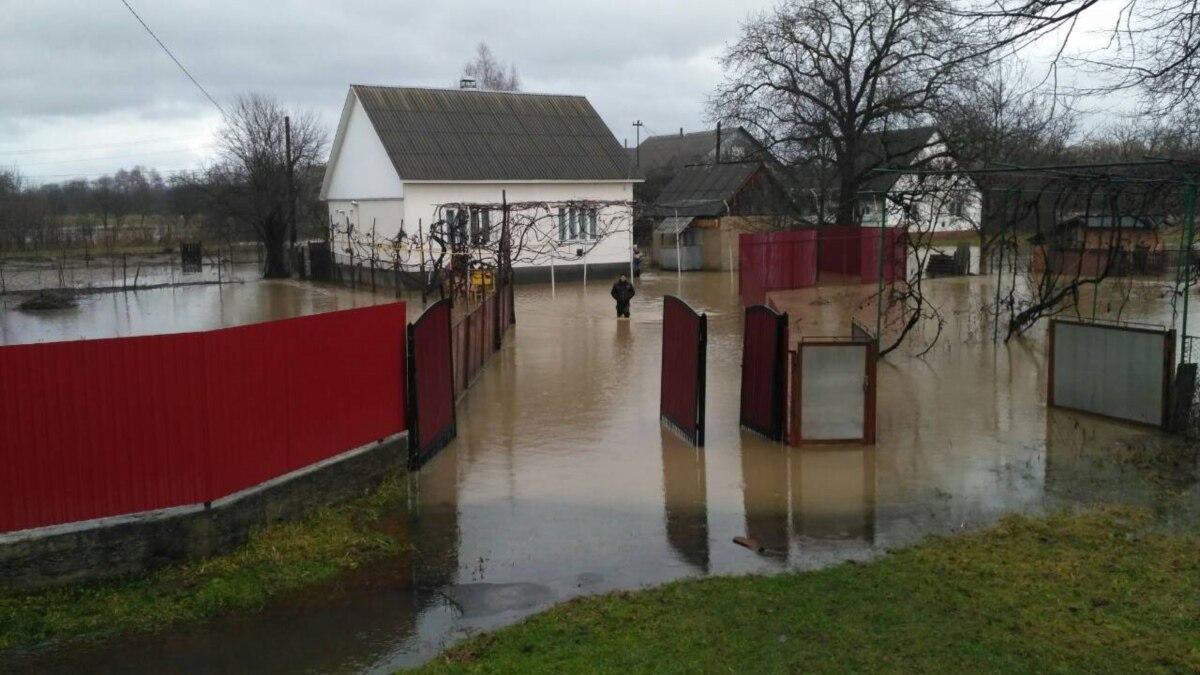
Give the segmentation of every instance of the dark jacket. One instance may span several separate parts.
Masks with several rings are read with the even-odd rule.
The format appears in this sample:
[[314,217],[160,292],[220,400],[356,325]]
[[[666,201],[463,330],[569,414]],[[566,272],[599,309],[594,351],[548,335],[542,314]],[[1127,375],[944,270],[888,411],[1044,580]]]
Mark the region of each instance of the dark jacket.
[[624,304],[629,302],[635,294],[635,290],[632,284],[628,281],[617,280],[612,287],[611,296],[619,303]]

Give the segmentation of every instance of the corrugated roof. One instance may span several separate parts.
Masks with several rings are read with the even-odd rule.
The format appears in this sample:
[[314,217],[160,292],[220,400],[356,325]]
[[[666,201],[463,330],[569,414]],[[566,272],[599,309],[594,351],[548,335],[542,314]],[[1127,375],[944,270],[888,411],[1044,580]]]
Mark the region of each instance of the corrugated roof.
[[732,202],[736,194],[746,182],[763,164],[755,162],[684,167],[663,190],[655,203],[655,210],[661,213],[676,212],[693,216],[713,216],[725,212],[727,202]]
[[[716,129],[684,134],[652,136],[643,140],[636,150],[629,150],[631,158],[640,153],[639,168],[644,176],[654,172],[694,164],[715,163],[716,147]],[[767,159],[768,153],[745,129],[739,127],[722,131],[722,160],[737,158],[754,159]]]
[[364,108],[400,178],[407,181],[432,180],[462,181],[479,180],[623,180],[635,175],[625,151],[584,96],[530,94],[469,90],[352,85],[352,89]]
[[677,235],[685,230],[693,221],[695,217],[689,216],[682,216],[676,217],[672,216],[664,219],[655,229],[656,233]]

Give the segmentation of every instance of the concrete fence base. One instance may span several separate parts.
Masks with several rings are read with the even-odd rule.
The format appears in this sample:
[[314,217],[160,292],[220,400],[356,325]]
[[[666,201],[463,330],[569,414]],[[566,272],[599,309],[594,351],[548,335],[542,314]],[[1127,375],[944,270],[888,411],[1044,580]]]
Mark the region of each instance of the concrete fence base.
[[28,591],[75,582],[101,580],[148,572],[167,564],[225,553],[244,543],[254,531],[272,523],[298,519],[323,506],[347,500],[377,485],[389,472],[403,469],[407,463],[408,435],[404,432],[350,451],[223,498],[217,501],[0,534],[0,589]]

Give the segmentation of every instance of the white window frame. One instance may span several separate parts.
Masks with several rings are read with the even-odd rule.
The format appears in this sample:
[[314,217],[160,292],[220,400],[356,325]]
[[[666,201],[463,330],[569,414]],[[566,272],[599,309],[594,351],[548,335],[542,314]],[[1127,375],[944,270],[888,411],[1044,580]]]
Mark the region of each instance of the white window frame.
[[559,242],[564,243],[598,240],[598,209],[594,207],[588,207],[573,205],[559,207],[558,218],[558,226]]

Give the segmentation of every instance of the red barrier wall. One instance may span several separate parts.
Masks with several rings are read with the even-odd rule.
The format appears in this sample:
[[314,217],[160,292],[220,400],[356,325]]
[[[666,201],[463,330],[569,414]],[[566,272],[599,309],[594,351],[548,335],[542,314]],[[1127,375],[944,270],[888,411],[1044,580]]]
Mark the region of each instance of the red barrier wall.
[[697,313],[681,299],[670,294],[664,298],[663,323],[663,340],[660,388],[660,417],[674,426],[695,445],[704,446],[704,418],[706,363],[707,315]]
[[877,283],[880,275],[880,232],[885,232],[884,248],[883,281],[887,283],[906,280],[906,249],[898,229],[864,228],[859,242],[860,252],[860,278],[863,283]]
[[0,532],[210,501],[287,473],[405,429],[405,307],[403,302],[207,332],[0,347]]
[[775,440],[781,440],[786,426],[786,381],[785,376],[787,360],[788,326],[787,314],[781,314],[768,306],[758,305],[746,308],[744,317],[743,346],[740,399],[740,424]]
[[845,226],[826,226],[819,229],[821,246],[819,266],[821,273],[849,277],[859,276],[862,272],[862,242],[867,230],[859,227]]
[[817,280],[816,247],[817,235],[815,230],[797,230],[795,231],[751,234],[745,233],[739,235],[739,281],[743,304],[747,306],[765,303],[766,292],[814,286]]
[[410,403],[410,468],[417,469],[456,436],[455,400],[450,320],[451,308],[448,300],[442,300],[427,308],[420,318],[409,326],[409,348],[412,352],[409,373],[411,398]]
[[[804,288],[827,283],[876,283],[879,277],[879,240],[881,229],[839,226],[827,226],[823,228],[739,235],[739,277],[741,297],[744,306],[766,303],[766,294],[772,291]],[[905,279],[906,253],[899,228],[887,228],[885,238],[884,280],[888,283]]]

